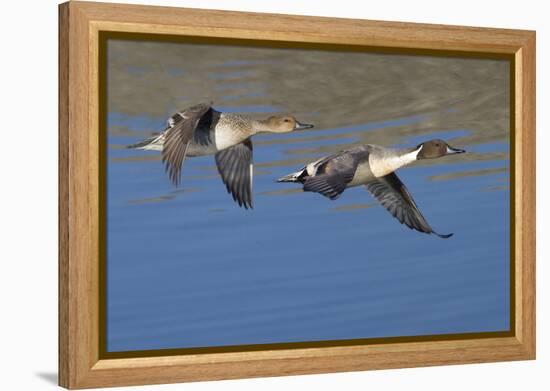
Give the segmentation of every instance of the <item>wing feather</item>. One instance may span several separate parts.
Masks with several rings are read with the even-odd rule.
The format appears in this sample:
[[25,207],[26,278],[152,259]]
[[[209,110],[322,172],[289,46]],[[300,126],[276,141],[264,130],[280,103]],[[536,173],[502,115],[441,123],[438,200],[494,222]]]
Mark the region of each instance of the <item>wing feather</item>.
[[218,170],[220,174],[228,192],[238,204],[246,209],[253,209],[252,196],[252,183],[253,167],[252,165],[253,151],[252,143],[250,138],[243,142],[232,147],[223,150],[216,153],[215,158]]
[[179,185],[183,163],[185,159],[190,142],[194,139],[195,132],[199,123],[205,114],[213,112],[211,104],[203,103],[191,107],[179,113],[174,114],[168,121],[170,127],[165,133],[165,138],[162,153],[162,160],[165,165],[165,169],[171,181],[177,186]]
[[442,238],[448,238],[454,234],[443,235],[434,231],[422,214],[408,190],[395,173],[391,173],[365,185],[367,189],[381,204],[385,209],[401,223],[411,228],[421,232],[430,234],[432,233]]

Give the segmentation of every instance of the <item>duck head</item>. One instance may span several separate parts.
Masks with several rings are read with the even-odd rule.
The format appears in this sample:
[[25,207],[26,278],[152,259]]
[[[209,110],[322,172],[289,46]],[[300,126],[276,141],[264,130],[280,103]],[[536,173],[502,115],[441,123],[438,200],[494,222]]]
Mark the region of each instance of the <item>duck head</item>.
[[288,115],[278,115],[276,116],[271,116],[265,120],[261,121],[262,123],[262,131],[265,131],[275,133],[282,133],[293,132],[291,131],[313,128],[313,125],[311,124],[300,123],[295,117]]
[[465,150],[452,147],[444,141],[440,139],[433,139],[420,144],[415,149],[418,150],[417,156],[417,160],[438,158],[443,156],[462,153],[466,152]]

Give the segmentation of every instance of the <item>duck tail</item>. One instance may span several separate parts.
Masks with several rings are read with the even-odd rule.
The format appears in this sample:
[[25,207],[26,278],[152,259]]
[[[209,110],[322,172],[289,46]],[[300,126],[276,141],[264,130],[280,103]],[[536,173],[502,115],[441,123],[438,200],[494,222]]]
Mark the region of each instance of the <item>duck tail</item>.
[[154,150],[162,150],[163,143],[164,139],[163,135],[155,134],[157,135],[155,135],[137,143],[126,146],[126,148],[131,149]]
[[277,182],[296,182],[303,183],[304,179],[306,175],[306,170],[305,168],[301,170],[290,174],[289,174],[278,179]]

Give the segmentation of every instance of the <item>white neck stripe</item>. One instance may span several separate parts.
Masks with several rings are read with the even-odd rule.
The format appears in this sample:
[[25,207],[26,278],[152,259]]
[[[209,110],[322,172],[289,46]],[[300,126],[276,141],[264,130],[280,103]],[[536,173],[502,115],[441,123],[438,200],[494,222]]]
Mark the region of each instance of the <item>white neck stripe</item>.
[[377,177],[381,177],[393,172],[398,169],[411,163],[417,160],[417,157],[423,147],[423,144],[416,150],[414,150],[406,154],[398,156],[393,156],[389,157],[385,156],[379,159],[371,155],[369,158],[369,163],[372,173]]

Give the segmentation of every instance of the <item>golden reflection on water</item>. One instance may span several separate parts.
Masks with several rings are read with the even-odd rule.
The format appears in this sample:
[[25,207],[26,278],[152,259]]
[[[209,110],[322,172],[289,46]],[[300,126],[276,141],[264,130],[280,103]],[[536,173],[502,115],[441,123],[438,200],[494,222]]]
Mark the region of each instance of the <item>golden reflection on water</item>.
[[268,191],[260,192],[259,195],[267,195],[272,196],[272,195],[276,196],[285,195],[289,195],[303,192],[301,188],[294,187],[296,188],[282,188],[279,190]]
[[149,197],[138,199],[133,199],[128,201],[129,204],[134,205],[141,205],[151,203],[156,203],[175,199],[178,194],[189,193],[193,193],[203,191],[203,189],[199,187],[187,187],[184,189],[177,189],[172,191],[168,194],[154,197]]
[[455,172],[441,175],[437,175],[429,177],[429,179],[438,181],[454,179],[467,177],[476,176],[490,175],[498,173],[508,172],[509,170],[506,166],[501,168],[495,168],[474,170]]
[[[499,143],[506,147],[509,139],[509,61],[501,60],[327,51],[111,40],[108,44],[108,112],[126,116],[158,119],[160,123],[175,111],[203,101],[213,101],[216,108],[247,113],[259,119],[280,111],[293,113],[300,121],[316,124],[311,130],[273,137],[255,137],[255,154],[260,153],[262,147],[281,146],[281,155],[268,161],[262,160],[255,164],[255,175],[268,175],[270,167],[287,167],[297,169],[319,157],[362,143],[371,143],[383,145],[415,145],[424,134],[428,138],[441,136],[455,146],[467,149],[473,146]],[[444,159],[446,164],[470,162],[501,161],[507,166],[509,157],[507,149],[497,150],[493,149],[488,152],[473,152]],[[116,123],[108,127],[109,136],[134,137],[136,141],[162,129],[134,129],[130,126]],[[504,168],[472,169],[433,176],[429,180],[449,180],[468,176],[493,175],[509,170]],[[122,157],[109,157],[111,163],[131,163],[137,161],[160,163],[160,154],[144,153]],[[214,159],[201,178],[217,178]],[[258,195],[289,194],[298,189],[264,192]],[[417,166],[441,164],[438,160],[418,162]],[[446,132],[464,130],[459,136],[446,137]],[[115,141],[108,147],[114,150],[124,148]],[[159,202],[171,198],[165,195],[153,198]],[[195,177],[184,172],[186,179]]]
[[[508,260],[509,214],[509,62],[503,61],[415,56],[173,44],[154,42],[110,41],[108,49],[108,131],[107,200],[108,350],[113,351],[311,340],[438,334],[508,329],[509,322]],[[202,101],[214,101],[216,109],[243,112],[260,119],[279,111],[290,111],[302,122],[315,124],[315,128],[298,133],[254,136],[254,202],[258,206],[252,214],[237,207],[219,177],[213,156],[189,159],[183,170],[183,186],[175,190],[165,174],[159,152],[129,150],[124,147],[161,130],[171,113]],[[399,174],[435,230],[457,234],[448,241],[411,232],[386,213],[364,188],[354,189],[333,203],[315,194],[303,194],[299,185],[274,183],[276,179],[324,155],[364,142],[404,148],[438,136],[469,153],[417,162]]]
[[355,204],[349,204],[331,208],[332,211],[339,211],[337,212],[346,211],[354,211],[360,209],[365,209],[370,208],[377,205],[378,204],[370,203],[359,203]]

